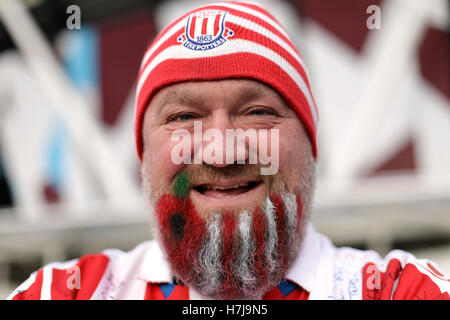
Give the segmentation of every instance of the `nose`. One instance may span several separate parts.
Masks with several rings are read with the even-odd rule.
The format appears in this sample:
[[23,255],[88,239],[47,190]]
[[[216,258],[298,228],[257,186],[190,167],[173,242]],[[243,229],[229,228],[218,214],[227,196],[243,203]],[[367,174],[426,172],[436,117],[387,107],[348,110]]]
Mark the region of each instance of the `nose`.
[[233,118],[226,109],[218,109],[213,112],[209,120],[203,130],[203,162],[216,167],[227,167],[227,166],[246,162],[248,158],[248,150],[246,142],[239,148],[237,136],[238,129],[234,125]]

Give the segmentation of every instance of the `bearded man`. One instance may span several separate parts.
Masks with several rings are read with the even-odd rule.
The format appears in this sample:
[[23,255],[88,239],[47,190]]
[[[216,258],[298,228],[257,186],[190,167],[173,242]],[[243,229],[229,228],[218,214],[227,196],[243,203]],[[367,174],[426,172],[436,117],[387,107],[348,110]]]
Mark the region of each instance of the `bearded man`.
[[[97,255],[89,255],[69,262],[48,265],[36,272],[9,297],[15,299],[336,299],[449,299],[449,281],[431,261],[417,259],[405,251],[392,251],[383,259],[374,252],[334,247],[326,237],[317,233],[310,222],[318,150],[316,135],[318,114],[305,67],[298,51],[283,28],[270,13],[255,3],[227,2],[203,6],[185,14],[165,28],[152,43],[144,55],[137,84],[135,133],[138,155],[142,164],[142,178],[154,240],[144,242],[131,251],[107,250]],[[75,273],[79,275],[79,284],[71,280]]]

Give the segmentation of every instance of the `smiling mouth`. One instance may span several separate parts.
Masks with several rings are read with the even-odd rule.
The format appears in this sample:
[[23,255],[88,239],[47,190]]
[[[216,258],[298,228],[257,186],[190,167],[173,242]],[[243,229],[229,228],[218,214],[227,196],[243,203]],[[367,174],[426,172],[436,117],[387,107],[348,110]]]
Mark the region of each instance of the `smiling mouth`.
[[251,191],[263,183],[260,181],[249,181],[247,182],[243,182],[231,184],[201,184],[192,188],[199,193],[204,196],[218,198],[226,198],[241,195]]

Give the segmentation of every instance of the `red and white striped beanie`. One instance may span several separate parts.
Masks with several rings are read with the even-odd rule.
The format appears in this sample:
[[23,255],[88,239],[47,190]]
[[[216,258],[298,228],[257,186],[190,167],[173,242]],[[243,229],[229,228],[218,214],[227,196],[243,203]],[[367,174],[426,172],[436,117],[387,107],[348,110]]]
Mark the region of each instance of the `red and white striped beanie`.
[[258,80],[270,86],[283,96],[289,105],[296,111],[308,134],[313,148],[313,155],[317,160],[317,147],[316,132],[318,113],[302,58],[284,29],[271,14],[255,3],[243,2],[219,2],[197,8],[179,18],[162,30],[146,51],[141,64],[136,90],[135,131],[138,156],[142,161],[142,124],[145,110],[154,94],[163,87],[175,83],[189,81],[214,80],[233,78],[248,78]]

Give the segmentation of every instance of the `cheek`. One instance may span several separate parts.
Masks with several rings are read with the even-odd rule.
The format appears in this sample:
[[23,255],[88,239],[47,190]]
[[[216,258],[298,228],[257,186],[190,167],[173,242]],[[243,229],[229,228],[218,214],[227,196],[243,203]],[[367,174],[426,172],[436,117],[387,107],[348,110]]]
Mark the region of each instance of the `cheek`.
[[301,144],[298,139],[293,138],[294,133],[285,130],[283,131],[280,130],[279,147],[279,161],[280,171],[285,173],[295,167],[299,168],[297,167],[301,164],[299,162],[302,156]]
[[143,165],[145,165],[147,170],[150,174],[151,184],[157,188],[166,188],[172,181],[174,176],[180,169],[182,165],[176,165],[171,158],[171,154],[174,143],[170,141],[170,135],[156,133],[149,136],[144,145],[143,161]]
[[292,156],[290,153],[290,146],[286,139],[280,139],[279,148],[279,158],[280,170],[283,170],[289,162]]
[[286,125],[283,129],[280,129],[279,146],[279,172],[281,173],[290,189],[294,193],[298,190],[301,177],[299,175],[303,168],[307,165],[311,150],[308,150],[309,146],[309,140],[300,124],[290,126]]

